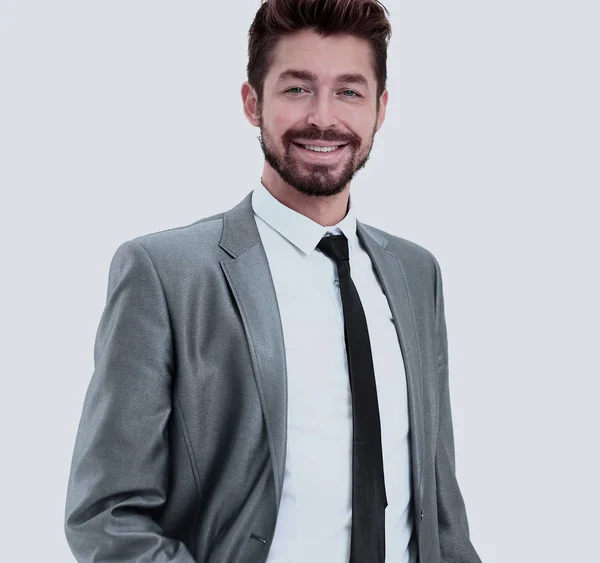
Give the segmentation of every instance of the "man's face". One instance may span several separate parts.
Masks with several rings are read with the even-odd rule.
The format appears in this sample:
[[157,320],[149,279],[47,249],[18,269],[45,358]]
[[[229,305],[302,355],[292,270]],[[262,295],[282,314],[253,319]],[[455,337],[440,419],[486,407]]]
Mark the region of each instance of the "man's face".
[[387,100],[387,91],[381,99],[381,109],[377,111],[377,84],[371,59],[371,48],[367,41],[348,35],[323,37],[312,31],[304,31],[280,39],[273,53],[273,62],[265,78],[263,99],[257,108],[261,135],[259,139],[266,160],[285,182],[304,194],[318,196],[330,196],[341,192],[368,160],[376,132],[382,124]]

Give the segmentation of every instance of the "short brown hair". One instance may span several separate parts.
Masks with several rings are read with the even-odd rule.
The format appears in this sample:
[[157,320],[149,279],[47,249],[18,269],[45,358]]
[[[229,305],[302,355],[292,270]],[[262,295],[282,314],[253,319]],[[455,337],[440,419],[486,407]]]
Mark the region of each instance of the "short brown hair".
[[249,31],[248,60],[247,70],[248,82],[256,90],[259,103],[262,101],[264,80],[272,61],[272,52],[281,37],[303,30],[312,30],[324,36],[346,33],[365,39],[369,42],[372,48],[374,69],[378,85],[377,90],[377,103],[386,86],[387,80],[387,49],[391,33],[391,25],[388,19],[389,12],[379,0],[263,0]]

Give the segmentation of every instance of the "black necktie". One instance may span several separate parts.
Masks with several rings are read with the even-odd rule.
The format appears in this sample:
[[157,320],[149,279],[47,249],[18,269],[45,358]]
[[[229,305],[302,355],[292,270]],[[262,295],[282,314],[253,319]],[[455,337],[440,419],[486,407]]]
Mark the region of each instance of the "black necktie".
[[357,290],[350,276],[348,242],[345,235],[324,236],[316,247],[324,254],[334,260],[337,266],[344,317],[345,337],[352,397],[353,428],[352,507],[352,521],[350,563],[385,563],[385,509],[387,505],[384,478],[380,422],[376,385],[368,329],[364,312]]

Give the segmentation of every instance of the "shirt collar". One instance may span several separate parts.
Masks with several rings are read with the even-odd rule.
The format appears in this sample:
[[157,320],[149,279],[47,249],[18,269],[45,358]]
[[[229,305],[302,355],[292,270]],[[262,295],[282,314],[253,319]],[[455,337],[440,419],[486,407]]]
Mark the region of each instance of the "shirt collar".
[[338,234],[343,233],[348,240],[349,254],[358,245],[357,232],[357,222],[350,195],[348,209],[345,217],[334,226],[323,226],[279,202],[266,188],[260,181],[252,195],[252,204],[254,213],[305,254],[309,256],[326,233]]

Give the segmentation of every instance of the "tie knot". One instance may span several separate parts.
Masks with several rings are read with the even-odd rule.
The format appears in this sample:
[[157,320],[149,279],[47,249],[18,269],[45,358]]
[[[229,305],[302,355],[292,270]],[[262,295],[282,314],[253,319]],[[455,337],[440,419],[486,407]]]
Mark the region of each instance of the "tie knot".
[[327,256],[337,262],[345,261],[349,261],[348,241],[344,234],[336,235],[324,236],[316,247]]

